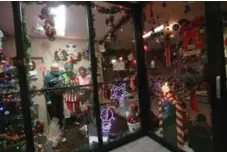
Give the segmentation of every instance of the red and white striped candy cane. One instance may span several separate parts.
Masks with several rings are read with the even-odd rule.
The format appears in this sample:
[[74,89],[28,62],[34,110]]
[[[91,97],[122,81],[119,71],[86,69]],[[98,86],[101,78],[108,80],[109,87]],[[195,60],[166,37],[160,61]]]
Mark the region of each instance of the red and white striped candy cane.
[[159,109],[158,107],[159,117],[159,129],[160,133],[159,131],[160,135],[161,136],[163,137],[163,109],[162,111],[163,105],[162,107],[163,98],[161,97],[158,103]]
[[176,122],[177,138],[177,145],[179,148],[183,148],[184,144],[184,130],[183,126],[184,116],[184,112],[183,103],[176,100],[176,99],[173,95],[172,93],[168,93],[163,97],[162,98],[159,103],[159,120],[160,118],[159,125],[160,129],[163,134],[163,117],[162,112],[163,114],[162,108],[162,104],[163,100],[168,100],[172,102],[173,105],[174,103],[176,110]]

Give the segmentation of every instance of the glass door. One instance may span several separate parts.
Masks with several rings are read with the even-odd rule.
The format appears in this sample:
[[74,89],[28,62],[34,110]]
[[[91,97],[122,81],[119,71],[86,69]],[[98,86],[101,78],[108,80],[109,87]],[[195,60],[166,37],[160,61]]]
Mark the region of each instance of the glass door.
[[[205,29],[207,25],[205,24],[204,15],[205,8],[204,2],[194,2],[190,3],[184,2],[151,2],[144,7],[144,32],[143,36],[146,59],[149,81],[151,111],[153,120],[153,132],[162,139],[165,143],[186,151],[208,151],[212,150],[213,138],[211,115],[212,111],[209,99],[208,87],[210,83],[207,77],[209,69],[207,66],[207,53]],[[170,16],[166,14],[173,14]]]

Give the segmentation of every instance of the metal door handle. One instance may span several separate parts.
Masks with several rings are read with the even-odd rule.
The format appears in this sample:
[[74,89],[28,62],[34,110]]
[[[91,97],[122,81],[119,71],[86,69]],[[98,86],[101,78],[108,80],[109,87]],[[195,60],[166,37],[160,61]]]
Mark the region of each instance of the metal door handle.
[[216,97],[217,99],[221,99],[221,91],[220,80],[220,76],[216,76]]

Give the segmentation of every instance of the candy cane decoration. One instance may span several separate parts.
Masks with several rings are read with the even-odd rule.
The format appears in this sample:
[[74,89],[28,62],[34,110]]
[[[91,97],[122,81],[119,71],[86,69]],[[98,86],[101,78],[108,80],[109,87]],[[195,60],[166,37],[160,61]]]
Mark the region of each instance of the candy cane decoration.
[[160,98],[158,105],[159,106],[158,110],[159,114],[159,129],[160,133],[159,131],[161,137],[163,137],[163,117],[162,104],[162,99]]
[[159,124],[160,130],[163,136],[163,117],[162,112],[163,114],[162,107],[162,102],[165,100],[171,101],[175,106],[176,110],[176,120],[177,140],[177,145],[179,148],[183,148],[184,144],[184,138],[183,140],[184,134],[184,129],[183,125],[184,113],[183,103],[179,101],[174,97],[172,93],[170,93],[170,88],[169,90],[167,82],[162,88],[162,89],[165,95],[163,96],[161,96],[161,100],[159,100]]

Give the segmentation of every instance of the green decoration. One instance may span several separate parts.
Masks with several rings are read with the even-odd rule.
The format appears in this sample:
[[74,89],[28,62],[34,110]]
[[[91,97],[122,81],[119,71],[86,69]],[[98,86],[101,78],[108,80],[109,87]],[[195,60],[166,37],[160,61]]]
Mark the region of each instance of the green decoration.
[[31,46],[31,41],[29,37],[29,34],[27,26],[25,16],[25,12],[23,8],[22,13],[22,27],[24,35],[24,39],[23,37],[24,43],[24,51],[25,55],[26,63],[29,63],[30,58],[30,54],[28,53],[29,49]]
[[197,90],[197,88],[202,82],[202,76],[200,72],[195,70],[192,68],[188,68],[187,71],[186,75],[181,76],[180,79],[187,87],[193,89]]
[[[176,134],[177,136],[176,125],[177,125],[176,122],[176,111],[175,106],[171,103],[169,103],[169,105],[165,107],[163,107],[163,129],[164,139],[171,143],[172,144],[176,146],[177,146],[177,138]],[[166,102],[170,102],[172,101],[168,101]]]

